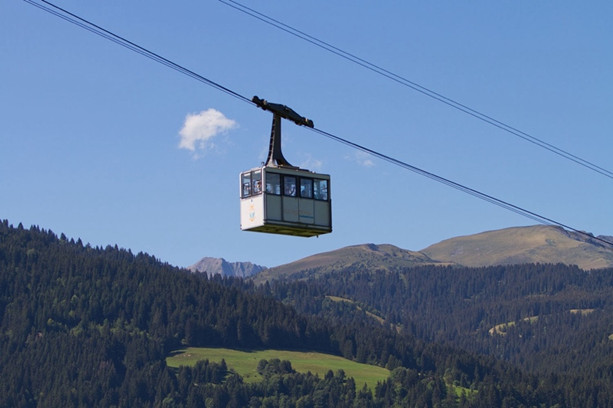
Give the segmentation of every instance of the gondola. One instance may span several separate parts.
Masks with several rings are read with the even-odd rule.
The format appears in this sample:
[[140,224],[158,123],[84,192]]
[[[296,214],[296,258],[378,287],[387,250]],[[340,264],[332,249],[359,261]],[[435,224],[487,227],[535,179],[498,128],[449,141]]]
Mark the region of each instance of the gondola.
[[332,232],[330,181],[330,175],[317,173],[291,165],[283,156],[281,148],[281,119],[286,119],[303,126],[313,127],[313,122],[284,105],[271,103],[254,96],[252,101],[262,109],[272,112],[273,118],[268,157],[264,165],[240,173],[240,196],[241,230],[248,231],[308,237],[317,236]]

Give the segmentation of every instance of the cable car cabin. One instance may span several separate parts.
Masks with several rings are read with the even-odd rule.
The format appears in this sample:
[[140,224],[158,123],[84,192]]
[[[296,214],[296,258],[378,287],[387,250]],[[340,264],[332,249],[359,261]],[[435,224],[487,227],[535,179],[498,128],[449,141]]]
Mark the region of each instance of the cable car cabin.
[[331,216],[330,176],[316,173],[293,166],[286,160],[281,151],[281,119],[287,119],[301,126],[313,127],[313,121],[299,115],[288,106],[268,102],[255,96],[251,101],[261,108],[273,112],[273,117],[268,158],[264,166],[243,172],[240,176],[241,230],[309,237],[332,232]]
[[331,215],[330,176],[325,174],[318,174],[303,169],[264,166],[240,173],[240,188],[241,230],[309,237],[332,232]]

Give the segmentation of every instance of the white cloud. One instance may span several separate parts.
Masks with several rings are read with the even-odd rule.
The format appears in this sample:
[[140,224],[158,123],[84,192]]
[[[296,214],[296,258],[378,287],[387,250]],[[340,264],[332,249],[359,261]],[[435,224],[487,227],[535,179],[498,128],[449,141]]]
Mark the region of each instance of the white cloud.
[[216,136],[225,132],[238,126],[235,121],[227,118],[222,113],[215,109],[211,108],[196,114],[189,114],[187,115],[183,126],[179,133],[181,139],[179,144],[179,148],[187,149],[195,153],[197,151],[205,151],[215,147],[213,140]]
[[359,151],[348,157],[350,160],[354,161],[360,165],[364,167],[373,167],[375,164],[372,159],[372,156],[369,154],[361,151]]

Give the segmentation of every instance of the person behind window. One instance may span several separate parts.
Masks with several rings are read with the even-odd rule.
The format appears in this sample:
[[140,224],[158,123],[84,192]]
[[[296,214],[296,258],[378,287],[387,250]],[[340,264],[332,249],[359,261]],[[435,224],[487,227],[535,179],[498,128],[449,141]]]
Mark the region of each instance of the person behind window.
[[254,186],[253,190],[254,194],[259,194],[261,191],[261,181],[259,180],[255,181],[254,182]]
[[313,188],[313,180],[311,179],[305,178],[301,178],[300,181],[300,194],[302,198],[312,198],[313,192],[312,194]]
[[288,196],[295,196],[296,194],[296,181],[294,177],[287,177],[285,178],[284,189],[284,194]]

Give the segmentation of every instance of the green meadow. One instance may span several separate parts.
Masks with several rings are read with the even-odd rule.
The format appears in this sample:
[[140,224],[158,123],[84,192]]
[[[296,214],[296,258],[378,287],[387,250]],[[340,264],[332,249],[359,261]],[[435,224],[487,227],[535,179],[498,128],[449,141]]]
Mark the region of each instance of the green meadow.
[[257,382],[263,378],[257,371],[258,362],[263,359],[268,360],[277,359],[290,361],[294,370],[301,373],[311,372],[323,378],[329,370],[336,371],[342,369],[347,377],[354,378],[357,389],[361,388],[365,384],[373,390],[378,382],[388,378],[390,371],[381,367],[359,363],[336,356],[313,352],[303,352],[279,350],[267,350],[249,351],[220,348],[199,348],[191,347],[174,352],[166,361],[168,366],[177,368],[181,366],[193,366],[199,361],[207,359],[212,362],[220,362],[224,359],[228,368],[233,370],[242,376],[246,382]]

